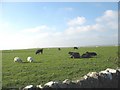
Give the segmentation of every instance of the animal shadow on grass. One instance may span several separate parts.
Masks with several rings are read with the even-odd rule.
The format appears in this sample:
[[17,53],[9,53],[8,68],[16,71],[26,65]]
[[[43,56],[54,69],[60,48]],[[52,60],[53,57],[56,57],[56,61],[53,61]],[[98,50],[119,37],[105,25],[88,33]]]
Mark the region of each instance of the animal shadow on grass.
[[43,63],[40,61],[29,62],[26,61],[21,63]]

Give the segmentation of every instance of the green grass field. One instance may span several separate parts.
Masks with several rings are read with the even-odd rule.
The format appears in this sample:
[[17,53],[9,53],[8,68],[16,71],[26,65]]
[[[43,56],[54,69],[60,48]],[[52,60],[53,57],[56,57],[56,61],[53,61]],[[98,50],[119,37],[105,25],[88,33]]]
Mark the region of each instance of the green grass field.
[[[66,79],[75,80],[79,79],[86,74],[91,71],[98,71],[96,72],[103,70],[107,68],[117,68],[118,66],[118,47],[116,46],[109,46],[105,47],[82,47],[77,50],[75,50],[72,48],[61,48],[61,52],[60,50],[59,52],[57,48],[49,48],[51,49],[46,48],[44,49],[44,53],[39,55],[35,55],[35,52],[37,49],[16,50],[4,50],[2,53],[2,84],[3,88],[14,87],[20,87],[32,84],[34,85],[43,84],[52,80],[61,81]],[[89,51],[96,52],[98,55],[96,57],[87,59],[75,59],[69,58],[68,52],[70,51],[76,51],[80,53],[80,55],[81,55],[87,51]],[[15,56],[16,56],[20,57],[23,61],[23,63],[15,63],[13,60]],[[35,61],[31,63],[28,63],[26,59],[27,59],[28,56],[34,57]]]

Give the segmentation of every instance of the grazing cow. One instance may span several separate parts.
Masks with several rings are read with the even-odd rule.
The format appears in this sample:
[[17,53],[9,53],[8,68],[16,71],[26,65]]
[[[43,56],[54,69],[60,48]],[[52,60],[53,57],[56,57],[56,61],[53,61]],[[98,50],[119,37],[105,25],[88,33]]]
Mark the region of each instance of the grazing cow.
[[67,53],[70,54],[70,58],[80,58],[80,54],[77,52],[71,52]]
[[78,47],[74,47],[74,49],[78,49]]
[[85,52],[88,54],[92,56],[96,56],[97,54],[94,52]]
[[72,57],[75,52],[68,52],[68,54],[70,55],[71,59]]
[[61,50],[61,48],[58,48],[58,50]]
[[72,55],[74,52],[68,52],[68,54]]
[[39,54],[39,53],[43,54],[43,49],[38,49],[40,50],[37,50],[35,54]]

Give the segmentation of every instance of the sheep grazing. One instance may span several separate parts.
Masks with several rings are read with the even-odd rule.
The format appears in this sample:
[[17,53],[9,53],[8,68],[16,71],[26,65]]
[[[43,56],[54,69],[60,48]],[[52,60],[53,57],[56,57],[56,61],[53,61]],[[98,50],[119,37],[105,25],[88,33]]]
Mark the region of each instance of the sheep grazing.
[[29,62],[33,62],[34,61],[32,57],[27,57],[27,61]]
[[14,60],[14,62],[22,62],[22,61],[19,57],[15,57]]

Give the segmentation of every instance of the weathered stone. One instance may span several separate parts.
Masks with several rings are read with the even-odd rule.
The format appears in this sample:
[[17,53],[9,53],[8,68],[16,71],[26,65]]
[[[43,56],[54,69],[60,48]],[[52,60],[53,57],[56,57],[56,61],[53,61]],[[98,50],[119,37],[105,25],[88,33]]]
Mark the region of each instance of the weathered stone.
[[71,82],[69,79],[65,79],[63,82],[63,83],[68,84]]
[[33,85],[29,85],[25,87],[21,90],[33,90],[34,88],[34,86]]
[[42,89],[43,89],[43,85],[42,84],[40,85],[36,85],[37,88]]
[[100,75],[96,72],[90,72],[86,75],[89,77],[95,78],[98,79],[98,75]]
[[81,80],[71,81],[69,79],[65,79],[65,80],[60,82],[52,81],[51,81],[47,83],[42,86],[43,85],[38,85],[37,84],[36,89],[34,89],[33,85],[26,86],[26,87],[21,90],[39,90],[39,89],[42,90],[49,90],[47,89],[51,90],[61,88],[117,88],[119,87],[120,89],[120,85],[118,85],[120,81],[120,69],[117,68],[116,70],[114,69],[107,68],[106,70],[102,71],[98,72],[100,73],[94,72],[90,72],[86,75],[84,75],[84,76],[79,79]]

